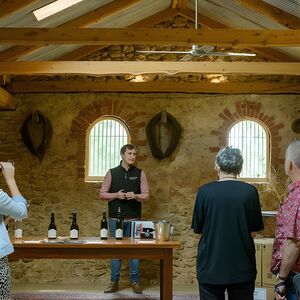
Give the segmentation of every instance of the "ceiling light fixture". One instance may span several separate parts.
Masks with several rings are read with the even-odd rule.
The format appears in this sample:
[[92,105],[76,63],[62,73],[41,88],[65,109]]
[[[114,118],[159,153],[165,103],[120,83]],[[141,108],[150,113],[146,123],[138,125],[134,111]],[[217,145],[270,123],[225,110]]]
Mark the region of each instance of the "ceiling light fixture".
[[37,20],[38,21],[42,20],[48,17],[66,9],[78,3],[84,1],[82,0],[58,0],[51,3],[32,12],[35,17]]
[[146,75],[136,75],[129,81],[132,82],[145,82],[149,80],[149,77]]

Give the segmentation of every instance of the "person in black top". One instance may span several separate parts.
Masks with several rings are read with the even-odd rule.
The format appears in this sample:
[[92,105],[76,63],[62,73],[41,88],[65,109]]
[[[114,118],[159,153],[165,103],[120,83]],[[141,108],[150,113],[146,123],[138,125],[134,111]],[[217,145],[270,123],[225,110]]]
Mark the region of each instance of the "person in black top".
[[[123,234],[126,238],[130,236],[131,222],[133,220],[137,220],[141,218],[141,212],[142,202],[143,202],[149,199],[149,193],[147,181],[144,171],[134,166],[136,155],[136,149],[134,145],[130,144],[126,144],[121,148],[120,153],[122,160],[119,166],[116,167],[109,170],[106,174],[100,190],[100,198],[104,200],[108,201],[109,219],[109,229],[111,237],[115,237],[116,225],[116,220],[118,216],[118,209],[120,206],[121,212],[121,216],[124,220],[123,227]],[[112,293],[119,290],[119,280],[121,268],[121,259],[113,259],[111,262],[111,284],[105,291],[105,293]],[[142,289],[140,285],[139,274],[139,259],[129,259],[130,269],[130,276],[134,293],[138,294],[142,293]]]
[[255,285],[256,272],[255,249],[253,238],[255,232],[262,230],[264,227],[261,212],[259,198],[257,190],[254,186],[236,179],[242,170],[243,160],[240,150],[235,148],[225,147],[219,151],[216,157],[215,164],[215,168],[218,174],[218,180],[201,186],[198,190],[195,203],[192,222],[192,228],[196,234],[200,234],[196,267],[196,270],[201,300],[225,300],[225,290],[227,290],[229,300],[253,300]]

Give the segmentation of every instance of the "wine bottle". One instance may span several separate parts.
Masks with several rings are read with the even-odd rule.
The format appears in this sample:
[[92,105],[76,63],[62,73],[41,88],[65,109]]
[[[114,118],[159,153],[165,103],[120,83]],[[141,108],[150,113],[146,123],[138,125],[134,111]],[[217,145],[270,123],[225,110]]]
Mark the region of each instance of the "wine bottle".
[[78,239],[79,235],[79,226],[77,225],[77,221],[76,210],[77,209],[73,208],[72,213],[72,222],[70,230],[70,239]]
[[103,210],[101,223],[100,238],[102,240],[107,240],[108,236],[108,225],[106,215],[106,211],[104,208]]
[[122,240],[123,238],[123,220],[121,214],[121,209],[122,208],[118,207],[118,211],[116,223],[116,229],[115,236],[117,240]]
[[56,239],[57,237],[57,228],[55,224],[55,217],[54,210],[52,207],[51,211],[51,215],[50,222],[48,229],[48,239]]

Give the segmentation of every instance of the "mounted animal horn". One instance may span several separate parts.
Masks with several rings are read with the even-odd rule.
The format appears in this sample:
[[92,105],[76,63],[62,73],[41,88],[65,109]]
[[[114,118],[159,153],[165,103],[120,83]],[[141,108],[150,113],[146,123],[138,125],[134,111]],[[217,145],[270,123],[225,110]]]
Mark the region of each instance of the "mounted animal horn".
[[30,152],[34,155],[38,156],[39,160],[41,161],[45,154],[48,145],[51,139],[53,132],[52,126],[50,120],[46,117],[39,111],[34,111],[26,118],[22,125],[21,129],[21,133],[24,143]]
[[179,142],[181,135],[182,130],[181,126],[175,118],[170,114],[165,111],[162,111],[153,117],[149,122],[146,128],[147,139],[153,156],[161,160],[161,159],[169,157],[173,152],[176,148]]

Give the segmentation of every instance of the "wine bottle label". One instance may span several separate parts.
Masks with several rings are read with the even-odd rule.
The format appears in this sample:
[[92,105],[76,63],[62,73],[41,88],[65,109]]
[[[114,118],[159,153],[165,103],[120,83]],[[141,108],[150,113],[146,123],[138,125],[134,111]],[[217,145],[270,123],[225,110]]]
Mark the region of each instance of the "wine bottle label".
[[108,230],[104,228],[102,229],[101,229],[100,233],[100,237],[103,238],[107,238],[108,236]]
[[77,239],[79,235],[78,232],[79,231],[75,229],[71,229],[73,230],[70,230],[70,238],[73,239]]
[[116,237],[117,238],[123,238],[123,230],[121,229],[116,229],[116,235],[115,233]]
[[22,238],[22,229],[16,229],[15,232],[15,238]]
[[55,229],[51,229],[49,230],[48,231],[48,238],[56,238],[57,236],[56,230]]

